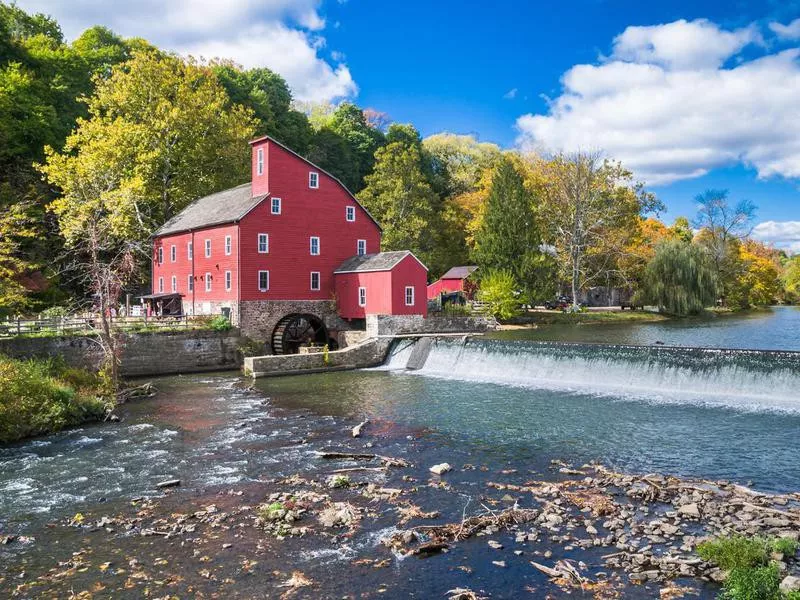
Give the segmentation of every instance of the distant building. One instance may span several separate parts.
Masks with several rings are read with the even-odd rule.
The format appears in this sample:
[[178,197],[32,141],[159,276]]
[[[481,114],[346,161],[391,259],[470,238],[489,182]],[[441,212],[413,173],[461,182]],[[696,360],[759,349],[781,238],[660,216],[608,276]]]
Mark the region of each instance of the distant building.
[[[426,314],[426,303],[422,297],[428,270],[410,253],[380,253],[381,227],[339,180],[268,136],[252,141],[252,182],[200,198],[163,225],[153,236],[152,293],[145,297],[151,314],[227,315],[247,336],[270,343],[275,352],[291,351],[304,343],[336,343],[335,332],[352,327],[346,319],[362,319],[367,314]],[[389,270],[372,271],[361,268],[368,263],[390,265]],[[409,305],[399,294],[414,300]]]
[[439,298],[442,293],[463,292],[468,299],[472,299],[477,289],[477,285],[471,278],[472,274],[479,268],[476,266],[457,266],[450,269],[438,280],[427,286],[427,296],[428,300],[434,300]]

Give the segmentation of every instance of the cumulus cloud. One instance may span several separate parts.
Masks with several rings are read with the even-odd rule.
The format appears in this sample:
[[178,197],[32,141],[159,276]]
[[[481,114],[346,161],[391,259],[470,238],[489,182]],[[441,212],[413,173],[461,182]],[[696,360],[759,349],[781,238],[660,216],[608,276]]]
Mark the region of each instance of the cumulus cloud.
[[167,2],[152,0],[109,4],[106,0],[21,0],[17,3],[25,10],[50,14],[58,20],[70,40],[88,27],[99,23],[126,37],[142,37],[161,47],[181,53],[210,58],[226,58],[248,67],[267,67],[281,74],[287,81],[299,101],[319,102],[355,95],[358,89],[346,64],[334,58],[336,64],[330,64],[319,55],[326,42],[320,32],[327,25],[319,10],[321,0],[174,0]]
[[778,22],[773,22],[769,24],[769,28],[780,38],[788,40],[800,40],[800,18],[797,18],[788,24],[784,25]]
[[[562,93],[550,103],[547,114],[526,114],[517,119],[520,146],[540,150],[567,151],[601,149],[633,170],[637,176],[654,185],[702,176],[712,169],[742,163],[755,168],[760,176],[800,177],[800,48],[789,48],[769,55],[761,46],[764,40],[754,27],[727,31],[706,20],[682,21],[649,27],[630,27],[614,39],[610,56],[599,58],[596,64],[575,65],[562,76]],[[759,55],[744,61],[740,51],[751,44]]]
[[755,239],[772,244],[776,247],[783,249],[790,253],[795,254],[800,253],[800,221],[767,221],[757,224],[753,231],[752,235]]

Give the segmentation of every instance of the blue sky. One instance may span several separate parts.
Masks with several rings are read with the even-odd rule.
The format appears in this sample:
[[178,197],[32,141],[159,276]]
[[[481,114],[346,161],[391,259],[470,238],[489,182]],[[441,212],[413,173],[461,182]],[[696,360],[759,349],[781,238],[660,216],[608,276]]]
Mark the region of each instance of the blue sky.
[[448,1],[302,0],[174,0],[168,4],[150,0],[110,7],[104,0],[20,0],[21,7],[54,14],[70,38],[92,24],[103,24],[126,36],[138,35],[183,54],[229,57],[246,66],[267,66],[284,75],[299,99],[312,102],[347,100],[385,112],[394,120],[413,123],[426,135],[442,131],[469,133],[508,148],[517,146],[544,152],[556,150],[601,150],[627,164],[669,207],[665,218],[694,214],[693,196],[710,187],[728,189],[733,200],[748,198],[759,206],[757,235],[800,253],[800,0],[751,2],[578,0],[569,3]]

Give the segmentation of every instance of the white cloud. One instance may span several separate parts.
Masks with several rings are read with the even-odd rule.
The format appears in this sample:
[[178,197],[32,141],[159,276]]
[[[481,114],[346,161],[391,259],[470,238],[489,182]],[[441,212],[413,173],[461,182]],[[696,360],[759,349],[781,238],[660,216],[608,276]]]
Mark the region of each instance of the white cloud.
[[761,44],[761,37],[753,27],[726,32],[707,20],[689,22],[683,21],[651,27],[630,27],[614,39],[612,55],[593,64],[576,65],[562,76],[563,93],[550,103],[547,114],[526,114],[517,119],[520,146],[542,150],[571,151],[598,148],[632,168],[637,176],[655,185],[704,175],[712,169],[741,163],[754,167],[762,178],[775,175],[800,178],[800,48],[793,48],[725,66],[731,58],[741,59],[740,50],[749,44]]
[[780,38],[790,40],[800,40],[800,18],[798,18],[786,25],[784,25],[778,22],[773,22],[769,24],[769,28]]
[[761,36],[755,26],[729,31],[722,30],[709,20],[701,19],[690,22],[682,19],[671,23],[654,26],[630,26],[614,39],[612,59],[640,63],[650,63],[660,65],[674,70],[718,67],[748,44],[762,42]]
[[767,221],[758,224],[753,230],[752,235],[755,239],[772,244],[776,247],[785,250],[790,253],[795,254],[800,253],[800,221]]
[[506,99],[513,99],[517,96],[518,90],[517,88],[513,88],[508,91],[508,92],[504,94],[503,98]]
[[26,10],[51,14],[59,21],[68,39],[73,39],[89,26],[104,25],[126,37],[142,37],[161,47],[181,53],[210,58],[229,58],[247,67],[267,67],[282,75],[288,82],[298,100],[317,102],[356,95],[358,89],[347,66],[340,61],[330,64],[318,54],[326,42],[320,34],[326,23],[319,10],[321,0],[173,0],[142,0],[110,4],[105,0],[19,0],[18,4]]

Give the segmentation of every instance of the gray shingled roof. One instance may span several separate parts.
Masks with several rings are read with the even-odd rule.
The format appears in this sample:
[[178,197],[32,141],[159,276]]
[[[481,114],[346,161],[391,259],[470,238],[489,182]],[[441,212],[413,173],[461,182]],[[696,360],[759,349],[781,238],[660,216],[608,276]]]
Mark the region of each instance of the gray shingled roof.
[[251,196],[251,183],[249,182],[233,188],[212,194],[199,199],[191,204],[164,224],[154,235],[158,236],[238,221],[243,217],[268,195],[266,194],[255,197]]
[[443,275],[442,275],[441,279],[465,279],[471,275],[479,267],[475,266],[457,266],[451,268]]
[[353,256],[344,261],[340,267],[336,269],[335,273],[363,272],[378,271],[387,271],[392,269],[407,256],[414,254],[406,250],[404,251],[394,251]]

